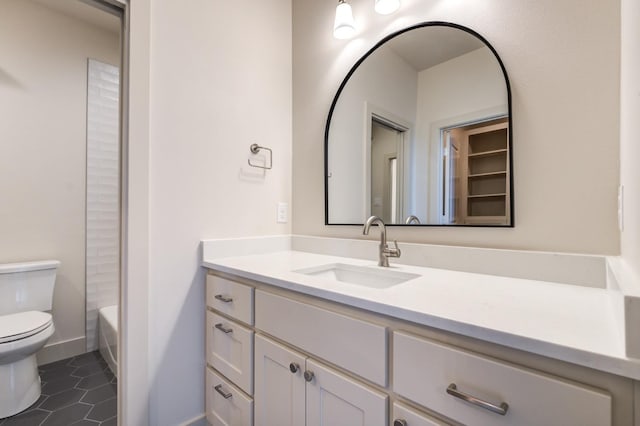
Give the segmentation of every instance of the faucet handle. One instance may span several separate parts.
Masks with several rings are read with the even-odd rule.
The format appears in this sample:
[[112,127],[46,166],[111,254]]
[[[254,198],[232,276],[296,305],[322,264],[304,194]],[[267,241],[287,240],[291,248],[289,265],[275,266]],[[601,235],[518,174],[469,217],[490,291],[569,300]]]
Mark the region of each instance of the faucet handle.
[[395,247],[394,248],[390,248],[386,247],[384,251],[386,256],[389,257],[399,258],[401,255],[401,251],[398,246],[397,241],[398,240],[394,240],[393,242]]

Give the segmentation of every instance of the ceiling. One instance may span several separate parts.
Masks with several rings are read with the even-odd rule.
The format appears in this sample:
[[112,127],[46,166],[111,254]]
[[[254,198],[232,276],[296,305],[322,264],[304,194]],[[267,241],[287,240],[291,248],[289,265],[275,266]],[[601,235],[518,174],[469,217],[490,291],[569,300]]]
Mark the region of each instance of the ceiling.
[[485,46],[483,42],[474,36],[462,30],[450,27],[440,26],[428,26],[406,32],[390,40],[386,44],[417,71],[421,71]]
[[119,33],[120,29],[120,19],[111,13],[92,5],[88,2],[81,0],[32,0],[32,1],[57,12],[77,19],[87,23],[91,25],[113,33]]

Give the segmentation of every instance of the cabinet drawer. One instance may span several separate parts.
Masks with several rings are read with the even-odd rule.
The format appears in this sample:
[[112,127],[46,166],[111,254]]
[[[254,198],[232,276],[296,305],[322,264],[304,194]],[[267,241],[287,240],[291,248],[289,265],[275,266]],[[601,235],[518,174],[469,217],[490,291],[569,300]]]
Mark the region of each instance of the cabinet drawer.
[[261,291],[256,291],[256,327],[287,342],[382,386],[387,385],[387,347],[386,328],[283,297]]
[[206,317],[206,347],[207,363],[213,367],[233,382],[248,394],[253,394],[253,331],[212,312],[207,311]]
[[394,403],[392,417],[391,426],[446,426],[446,423],[442,422],[399,403]]
[[[394,391],[403,396],[459,422],[476,425],[492,425],[599,426],[610,425],[612,420],[612,403],[610,395],[579,384],[543,374],[400,332],[395,332],[393,346]],[[505,415],[498,414],[449,394],[447,390],[453,384],[457,388],[451,392],[461,392],[492,404],[498,408],[503,401],[508,405]]]
[[207,305],[214,309],[249,325],[253,325],[253,294],[254,290],[252,287],[245,285],[213,275],[207,275]]
[[206,366],[206,417],[208,422],[213,426],[223,425],[226,426],[247,426],[253,424],[253,400],[245,395],[237,388],[210,368]]

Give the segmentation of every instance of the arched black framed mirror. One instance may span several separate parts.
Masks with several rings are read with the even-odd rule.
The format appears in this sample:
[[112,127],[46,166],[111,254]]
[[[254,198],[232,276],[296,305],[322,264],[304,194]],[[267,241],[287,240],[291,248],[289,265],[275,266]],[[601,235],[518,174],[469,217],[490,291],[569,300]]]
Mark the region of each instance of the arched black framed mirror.
[[448,22],[425,22],[404,29],[385,37],[356,62],[345,77],[332,102],[325,129],[325,225],[360,225],[371,215],[379,215],[388,225],[513,226],[513,196],[511,91],[505,67],[494,48],[481,35],[466,27]]

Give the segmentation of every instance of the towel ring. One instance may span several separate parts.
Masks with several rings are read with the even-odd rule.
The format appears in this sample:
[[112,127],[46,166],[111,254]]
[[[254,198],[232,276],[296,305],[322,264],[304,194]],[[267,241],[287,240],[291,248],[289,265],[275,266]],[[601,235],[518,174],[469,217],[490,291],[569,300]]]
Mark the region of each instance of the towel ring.
[[261,165],[252,163],[250,158],[247,160],[248,164],[252,167],[260,168],[265,169],[267,170],[272,169],[272,151],[271,149],[266,147],[260,146],[258,144],[254,143],[254,144],[250,145],[250,152],[253,154],[258,154],[261,150],[265,150],[269,152],[269,158],[268,165]]

